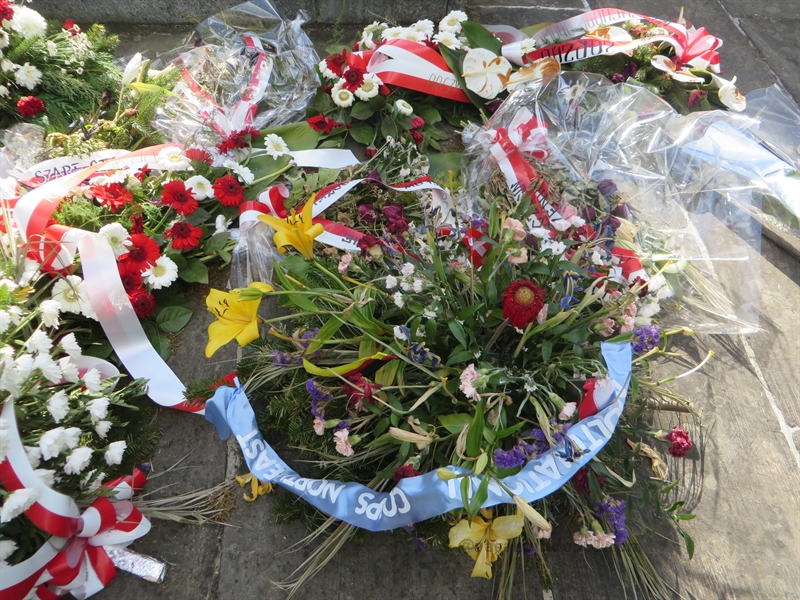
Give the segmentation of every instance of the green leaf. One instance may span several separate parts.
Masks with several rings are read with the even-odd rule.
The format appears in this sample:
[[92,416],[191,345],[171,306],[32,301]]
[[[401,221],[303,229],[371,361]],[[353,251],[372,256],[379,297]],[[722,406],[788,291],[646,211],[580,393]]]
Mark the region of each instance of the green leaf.
[[293,151],[313,149],[316,148],[319,138],[319,133],[315,130],[305,121],[292,123],[262,130],[258,140],[261,142],[267,134],[274,134],[280,136]]
[[451,433],[456,434],[460,434],[464,426],[469,424],[472,419],[468,413],[457,413],[456,414],[444,415],[439,415],[438,418],[441,424]]
[[480,47],[489,50],[497,55],[501,55],[502,46],[502,42],[493,35],[483,26],[473,21],[462,22],[463,31],[469,42],[470,48],[476,48]]
[[185,281],[191,283],[199,283],[208,284],[208,270],[205,264],[195,257],[191,259],[188,259],[186,268],[178,271],[180,278]]
[[329,340],[341,327],[344,323],[339,319],[335,318],[331,318],[322,326],[313,340],[309,344],[303,355],[309,356],[311,355],[323,347],[322,342]]
[[590,492],[592,498],[597,501],[602,501],[603,495],[604,495],[599,485],[599,482],[596,476],[592,471],[587,471],[587,480],[589,484]]
[[170,345],[168,338],[164,336],[157,336],[150,340],[153,346],[158,353],[162,359],[167,360],[171,354]]
[[175,263],[179,270],[187,268],[187,262],[186,258],[182,255],[174,252],[170,252],[165,255],[170,258]]
[[526,425],[526,421],[521,421],[516,424],[512,426],[505,429],[499,431],[495,434],[497,439],[503,439],[511,435],[520,429],[525,425]]
[[161,311],[156,319],[156,322],[161,330],[167,333],[176,333],[182,330],[188,323],[192,315],[192,311],[186,308],[175,306],[165,308]]
[[680,528],[677,530],[684,539],[689,559],[692,559],[694,553],[695,547],[694,541],[689,535],[689,534],[684,531]]
[[482,398],[476,405],[475,414],[470,425],[466,440],[466,454],[470,457],[477,457],[481,451],[481,444],[485,422],[484,408],[485,402]]
[[532,37],[541,30],[552,24],[548,22],[544,22],[524,28],[520,30],[520,31],[529,37]]
[[460,350],[462,351],[455,352],[448,357],[446,364],[448,366],[469,360],[470,360],[474,357],[473,353],[465,350]]
[[310,269],[310,262],[305,260],[302,256],[294,255],[285,257],[279,265],[288,273],[292,276],[298,279],[304,278]]
[[683,513],[681,514],[676,514],[675,513],[674,518],[678,520],[690,520],[695,518],[697,516],[694,514],[687,513]]
[[540,262],[535,262],[533,263],[526,263],[525,270],[529,273],[536,274],[549,275],[550,270],[548,265]]
[[466,333],[462,325],[456,320],[451,320],[453,321],[449,321],[448,326],[450,330],[456,338],[461,344],[465,349],[469,346]]
[[542,343],[542,356],[544,362],[548,362],[552,353],[553,347],[553,342],[549,340],[544,340]]
[[384,137],[387,138],[391,136],[396,139],[398,135],[398,129],[396,123],[392,120],[388,118],[384,118],[381,123],[381,132]]
[[369,145],[373,142],[375,134],[373,127],[366,123],[360,122],[354,124],[350,130],[351,137],[356,141],[362,144]]
[[351,117],[358,120],[363,121],[370,118],[375,112],[370,108],[369,102],[356,102],[351,109],[350,114]]
[[311,108],[318,113],[325,113],[335,108],[335,104],[331,98],[330,94],[320,89],[314,98]]
[[423,106],[416,109],[417,114],[425,119],[426,125],[432,125],[437,123],[441,121],[441,116],[438,110],[432,106]]
[[[488,486],[490,481],[490,477],[484,475],[478,488],[470,501],[468,510],[470,523],[482,506],[486,501],[488,497]],[[469,477],[464,479],[468,481]]]
[[376,112],[384,108],[386,104],[386,99],[382,96],[378,95],[373,97],[369,99],[368,103],[370,109]]
[[[464,477],[461,482],[460,486],[460,490],[462,499],[462,503],[467,510],[469,509],[469,498],[470,482],[468,477]],[[471,521],[471,517],[469,520]]]
[[449,152],[433,154],[428,156],[429,162],[429,176],[434,179],[438,179],[441,177],[446,177],[448,173],[452,171],[454,178],[459,176],[461,172],[461,162],[462,154],[457,152]]

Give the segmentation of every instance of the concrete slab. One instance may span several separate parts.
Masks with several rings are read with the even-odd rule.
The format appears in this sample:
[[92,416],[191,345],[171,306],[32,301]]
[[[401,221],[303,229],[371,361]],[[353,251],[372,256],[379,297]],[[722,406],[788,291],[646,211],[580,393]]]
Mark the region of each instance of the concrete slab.
[[780,80],[785,88],[796,102],[800,102],[800,62],[797,51],[793,49],[796,33],[800,27],[800,19],[796,7],[794,14],[783,18],[770,19],[746,17],[739,20],[742,27],[764,61],[768,63]]

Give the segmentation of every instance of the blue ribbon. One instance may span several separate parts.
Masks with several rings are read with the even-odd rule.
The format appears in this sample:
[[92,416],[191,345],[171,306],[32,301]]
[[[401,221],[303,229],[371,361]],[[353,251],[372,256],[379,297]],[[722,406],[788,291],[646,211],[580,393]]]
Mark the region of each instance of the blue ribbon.
[[[267,443],[259,432],[254,411],[242,387],[220,387],[206,405],[205,417],[216,426],[220,438],[226,440],[233,432],[242,450],[249,470],[262,482],[274,482],[296,494],[326,514],[369,531],[390,530],[432,518],[463,506],[458,480],[442,481],[435,472],[403,479],[389,492],[377,492],[359,483],[303,478],[289,467]],[[603,343],[600,347],[611,377],[618,385],[620,390],[613,402],[597,414],[582,420],[569,429],[568,436],[583,453],[571,461],[557,454],[557,449],[552,449],[536,459],[530,460],[518,474],[504,478],[503,483],[511,492],[531,502],[542,498],[558,490],[602,449],[612,436],[624,407],[631,370],[632,351],[629,343]],[[488,486],[489,496],[483,507],[489,507],[502,503],[513,504],[513,499],[493,480]],[[470,497],[481,483],[482,476],[471,476]],[[465,474],[468,470],[454,466],[448,466],[455,474]]]

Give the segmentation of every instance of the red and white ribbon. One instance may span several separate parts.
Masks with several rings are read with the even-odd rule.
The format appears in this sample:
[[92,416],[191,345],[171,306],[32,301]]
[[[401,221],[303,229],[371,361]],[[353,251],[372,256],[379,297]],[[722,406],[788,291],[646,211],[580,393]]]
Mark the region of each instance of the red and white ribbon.
[[649,281],[649,277],[646,271],[643,267],[639,258],[634,251],[615,246],[611,251],[612,255],[619,260],[619,267],[625,280],[629,285],[634,283],[638,279],[645,282]]
[[242,228],[247,223],[258,221],[258,215],[265,214],[271,215],[277,218],[286,218],[287,213],[284,207],[284,201],[289,195],[289,190],[286,185],[281,184],[271,187],[259,194],[257,201],[251,201],[245,202],[240,206],[239,227]]
[[484,134],[489,142],[490,153],[503,173],[510,189],[518,200],[528,194],[535,209],[531,219],[534,226],[552,227],[553,222],[564,220],[563,216],[546,200],[547,186],[542,180],[538,190],[532,187],[539,177],[538,172],[526,159],[525,155],[544,161],[549,155],[546,123],[540,121],[525,107],[518,109],[507,129],[499,127],[487,130]]
[[378,76],[384,84],[397,86],[427,94],[467,103],[471,102],[459,85],[454,75],[440,54],[426,45],[404,39],[393,39],[387,41],[373,51],[366,70]]
[[37,500],[25,511],[25,515],[39,528],[54,536],[31,558],[17,565],[4,568],[0,584],[2,600],[22,600],[34,589],[37,598],[56,598],[71,592],[78,599],[86,598],[100,590],[114,577],[115,569],[103,546],[123,547],[147,533],[151,523],[126,499],[144,483],[144,475],[137,470],[132,476],[121,477],[105,485],[115,490],[118,503],[106,498],[98,498],[82,513],[71,497],[53,490],[36,475],[28,460],[17,428],[13,398],[8,398],[3,408],[2,416],[9,425],[8,448],[6,456],[0,464],[0,481],[5,489],[11,492],[24,488],[37,490]]
[[[613,8],[604,8],[591,11],[549,26],[534,34],[533,38],[539,45],[550,44],[525,54],[522,49],[522,41],[504,45],[502,52],[509,61],[522,65],[547,57],[553,57],[563,64],[603,55],[630,52],[641,45],[658,42],[668,43],[673,46],[679,63],[720,73],[718,49],[722,46],[723,40],[709,34],[704,28],[696,29],[679,24]],[[609,40],[582,37],[576,40],[555,43],[559,40],[568,40],[600,28],[630,20],[644,20],[665,30],[666,34],[651,35],[628,42],[614,42]]]

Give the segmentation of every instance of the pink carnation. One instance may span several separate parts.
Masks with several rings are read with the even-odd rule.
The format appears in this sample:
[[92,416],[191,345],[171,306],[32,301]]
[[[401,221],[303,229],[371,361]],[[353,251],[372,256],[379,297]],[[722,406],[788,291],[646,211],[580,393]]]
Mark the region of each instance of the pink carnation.
[[670,454],[679,458],[685,457],[688,452],[693,446],[693,442],[690,440],[688,432],[681,428],[677,427],[673,427],[670,433],[665,436],[665,439],[671,442],[669,449]]
[[625,314],[621,316],[624,322],[624,324],[620,328],[620,333],[632,332],[634,328],[634,317],[629,315]]
[[348,457],[353,455],[354,451],[348,439],[349,437],[349,431],[345,428],[334,433],[336,451],[342,455]]
[[353,259],[352,254],[347,253],[342,256],[339,263],[338,268],[339,273],[343,275],[347,274],[349,266]]
[[323,419],[319,417],[315,417],[313,425],[315,433],[320,436],[324,434],[325,430],[325,423]]
[[462,392],[469,398],[475,400],[479,399],[479,395],[477,391],[473,386],[474,381],[478,379],[479,375],[475,369],[474,364],[471,364],[463,370],[460,376],[461,383],[459,387]]

